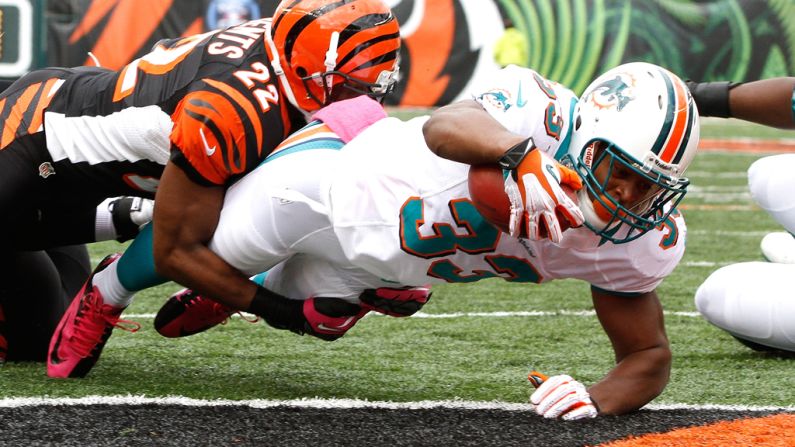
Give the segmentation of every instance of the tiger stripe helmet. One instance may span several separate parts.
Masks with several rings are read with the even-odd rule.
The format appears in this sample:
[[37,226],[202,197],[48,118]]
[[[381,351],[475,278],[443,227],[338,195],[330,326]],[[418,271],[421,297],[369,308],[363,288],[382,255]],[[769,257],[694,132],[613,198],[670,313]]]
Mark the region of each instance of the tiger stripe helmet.
[[[579,205],[586,219],[585,225],[604,238],[615,243],[631,241],[663,223],[686,193],[689,181],[683,174],[695,156],[699,140],[699,113],[684,82],[668,70],[650,63],[634,62],[621,65],[602,74],[587,87],[574,109],[572,119],[572,134],[567,158],[583,179],[584,187],[579,193]],[[593,173],[601,163],[607,163],[611,173],[627,167],[654,185],[645,199],[631,207],[625,207],[606,191],[609,178],[599,181]]]
[[392,90],[397,79],[400,42],[399,25],[391,10],[380,0],[283,0],[278,6],[272,18],[271,43],[271,60],[277,59],[274,67],[278,73],[280,66],[284,73],[280,75],[281,86],[291,103],[305,113],[312,112],[336,100],[363,94],[379,99]]

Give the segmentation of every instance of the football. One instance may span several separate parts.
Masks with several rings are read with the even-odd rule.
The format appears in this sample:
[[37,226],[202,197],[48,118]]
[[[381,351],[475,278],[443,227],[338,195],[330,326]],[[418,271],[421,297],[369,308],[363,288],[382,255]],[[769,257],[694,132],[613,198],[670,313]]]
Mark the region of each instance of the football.
[[[471,200],[480,214],[489,222],[504,233],[509,233],[510,209],[510,202],[504,190],[504,180],[502,168],[496,164],[483,164],[470,166],[468,177],[468,187]],[[563,184],[562,189],[577,204],[576,191]],[[569,228],[568,222],[558,210],[557,215],[563,232]],[[520,237],[527,237],[526,227],[522,224]]]

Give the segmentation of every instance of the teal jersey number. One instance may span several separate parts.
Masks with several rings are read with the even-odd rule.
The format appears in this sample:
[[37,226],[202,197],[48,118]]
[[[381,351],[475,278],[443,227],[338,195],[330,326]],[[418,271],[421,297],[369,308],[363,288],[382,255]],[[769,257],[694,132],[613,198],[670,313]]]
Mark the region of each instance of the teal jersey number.
[[472,202],[466,199],[451,200],[448,205],[457,229],[464,229],[464,234],[457,234],[450,223],[432,223],[433,234],[429,236],[420,235],[419,228],[425,224],[423,199],[411,196],[402,206],[400,216],[400,239],[402,249],[411,255],[427,259],[449,256],[461,251],[473,255],[482,254],[492,270],[477,270],[468,275],[462,275],[463,270],[448,259],[442,259],[433,262],[427,272],[429,276],[439,278],[449,282],[472,282],[487,278],[499,277],[509,281],[522,282],[540,282],[541,278],[535,268],[525,259],[503,255],[487,255],[494,252],[502,234],[480,215]]

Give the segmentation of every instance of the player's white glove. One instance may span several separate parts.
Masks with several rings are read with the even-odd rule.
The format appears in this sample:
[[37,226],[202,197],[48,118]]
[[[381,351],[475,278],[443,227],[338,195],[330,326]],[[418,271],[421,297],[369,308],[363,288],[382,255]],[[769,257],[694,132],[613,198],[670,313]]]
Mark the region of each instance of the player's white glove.
[[112,219],[115,230],[117,234],[116,240],[122,242],[134,238],[142,228],[152,220],[154,204],[154,200],[137,197],[124,196],[106,200]]
[[520,236],[524,224],[527,238],[537,240],[547,237],[554,242],[561,242],[562,231],[557,212],[566,219],[569,226],[576,227],[582,225],[584,217],[580,209],[562,189],[561,185],[566,185],[576,191],[582,188],[582,181],[576,172],[562,165],[534,145],[532,138],[528,139],[508,150],[499,162],[503,168],[512,170],[505,180],[505,191],[511,203],[511,214],[509,222],[509,233],[513,236]]
[[545,379],[530,397],[530,401],[534,406],[537,414],[550,419],[560,418],[567,421],[588,418],[596,418],[598,412],[584,385],[567,375],[557,375]]

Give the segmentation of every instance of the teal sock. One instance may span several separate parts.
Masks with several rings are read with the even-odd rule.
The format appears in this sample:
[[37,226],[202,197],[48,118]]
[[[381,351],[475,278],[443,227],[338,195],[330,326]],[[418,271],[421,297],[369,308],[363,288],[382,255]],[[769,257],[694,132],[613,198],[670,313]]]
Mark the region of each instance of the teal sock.
[[155,269],[153,253],[152,223],[148,223],[141,231],[124,253],[118,262],[117,272],[120,283],[128,290],[136,292],[148,288],[165,283],[168,279],[158,274]]

